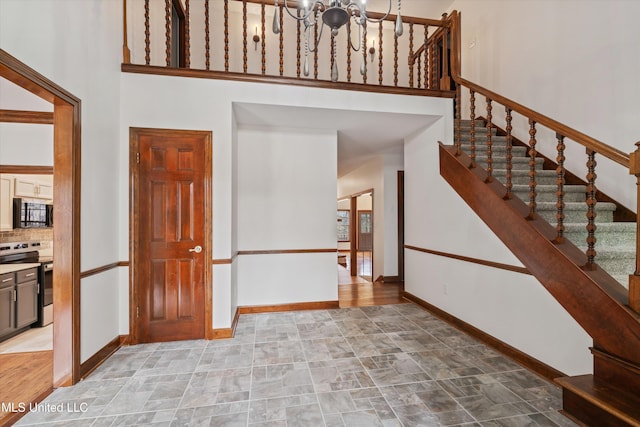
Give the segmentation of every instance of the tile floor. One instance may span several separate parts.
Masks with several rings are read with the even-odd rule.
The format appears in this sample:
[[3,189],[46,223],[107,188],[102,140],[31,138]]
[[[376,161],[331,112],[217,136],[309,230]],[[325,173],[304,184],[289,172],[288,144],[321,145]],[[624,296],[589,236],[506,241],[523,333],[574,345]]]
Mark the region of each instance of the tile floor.
[[130,425],[185,426],[353,426],[574,426],[556,411],[560,408],[560,392],[558,388],[439,320],[414,304],[391,305],[314,311],[241,315],[234,339],[213,341],[188,341],[123,347],[85,380],[72,387],[58,389],[42,403],[63,411],[59,412],[40,411],[27,414],[17,425],[112,426]]

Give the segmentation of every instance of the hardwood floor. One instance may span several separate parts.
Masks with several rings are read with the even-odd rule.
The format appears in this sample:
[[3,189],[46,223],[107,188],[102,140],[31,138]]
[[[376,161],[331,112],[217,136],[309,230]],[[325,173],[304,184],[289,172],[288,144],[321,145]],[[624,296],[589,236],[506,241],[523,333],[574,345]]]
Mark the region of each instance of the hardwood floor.
[[[39,402],[52,391],[53,351],[37,351],[39,352],[16,353],[0,355],[0,401],[3,405],[0,412],[0,426],[10,426],[23,415],[24,410],[28,411],[30,402]],[[13,403],[13,413],[10,410]]]
[[[356,255],[357,265],[357,272],[358,276],[365,278],[367,280],[372,281],[372,251],[358,251]],[[345,257],[346,265],[343,266],[350,272],[350,267],[351,261],[349,252],[345,251],[340,251]]]
[[401,295],[402,287],[401,283],[372,283],[365,280],[360,277],[352,277],[347,269],[339,265],[338,266],[339,287],[338,292],[339,304],[340,308],[349,307],[370,306],[387,304],[408,303]]

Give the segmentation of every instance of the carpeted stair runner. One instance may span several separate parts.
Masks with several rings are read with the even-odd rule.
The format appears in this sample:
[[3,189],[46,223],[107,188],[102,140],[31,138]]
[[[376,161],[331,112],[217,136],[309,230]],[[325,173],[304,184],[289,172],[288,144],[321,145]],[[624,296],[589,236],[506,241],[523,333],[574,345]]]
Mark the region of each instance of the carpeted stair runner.
[[[628,288],[628,275],[634,273],[635,263],[635,236],[636,224],[632,222],[613,222],[613,214],[617,206],[612,203],[598,202],[596,206],[596,263],[624,286]],[[583,250],[587,249],[587,233],[586,229],[587,221],[586,189],[584,185],[564,185],[564,213],[565,237],[575,245]],[[556,223],[557,175],[555,170],[543,170],[543,159],[539,158],[536,161],[536,195],[537,213],[555,227]],[[527,154],[528,147],[514,146],[512,150],[512,192],[528,205],[529,201],[529,158]],[[496,129],[492,129],[492,154],[493,176],[506,185],[506,137],[496,135]],[[486,169],[487,161],[487,130],[482,120],[475,120],[475,159],[478,166]],[[462,149],[467,155],[471,155],[471,120],[462,120],[460,129],[461,145]]]

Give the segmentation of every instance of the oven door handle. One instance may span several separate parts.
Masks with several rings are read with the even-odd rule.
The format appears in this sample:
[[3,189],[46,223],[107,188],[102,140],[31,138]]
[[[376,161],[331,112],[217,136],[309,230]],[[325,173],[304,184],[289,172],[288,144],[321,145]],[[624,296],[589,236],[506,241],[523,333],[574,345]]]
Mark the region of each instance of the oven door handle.
[[44,264],[43,267],[45,271],[49,271],[53,270],[53,264],[51,263],[49,264]]

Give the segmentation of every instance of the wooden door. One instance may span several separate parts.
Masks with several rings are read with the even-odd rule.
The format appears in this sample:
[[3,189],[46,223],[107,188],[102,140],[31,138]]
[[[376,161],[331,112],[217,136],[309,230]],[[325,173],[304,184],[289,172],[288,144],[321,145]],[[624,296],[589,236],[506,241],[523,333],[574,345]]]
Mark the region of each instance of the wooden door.
[[136,314],[138,342],[153,342],[205,338],[205,286],[206,256],[211,252],[203,249],[208,245],[206,227],[207,190],[205,177],[210,171],[210,132],[199,132],[141,129],[132,129],[132,140],[137,149],[137,186],[137,235],[134,245],[137,249],[135,256],[137,306]]
[[372,211],[358,211],[358,251],[372,251],[373,246],[372,243],[373,238],[372,233]]

